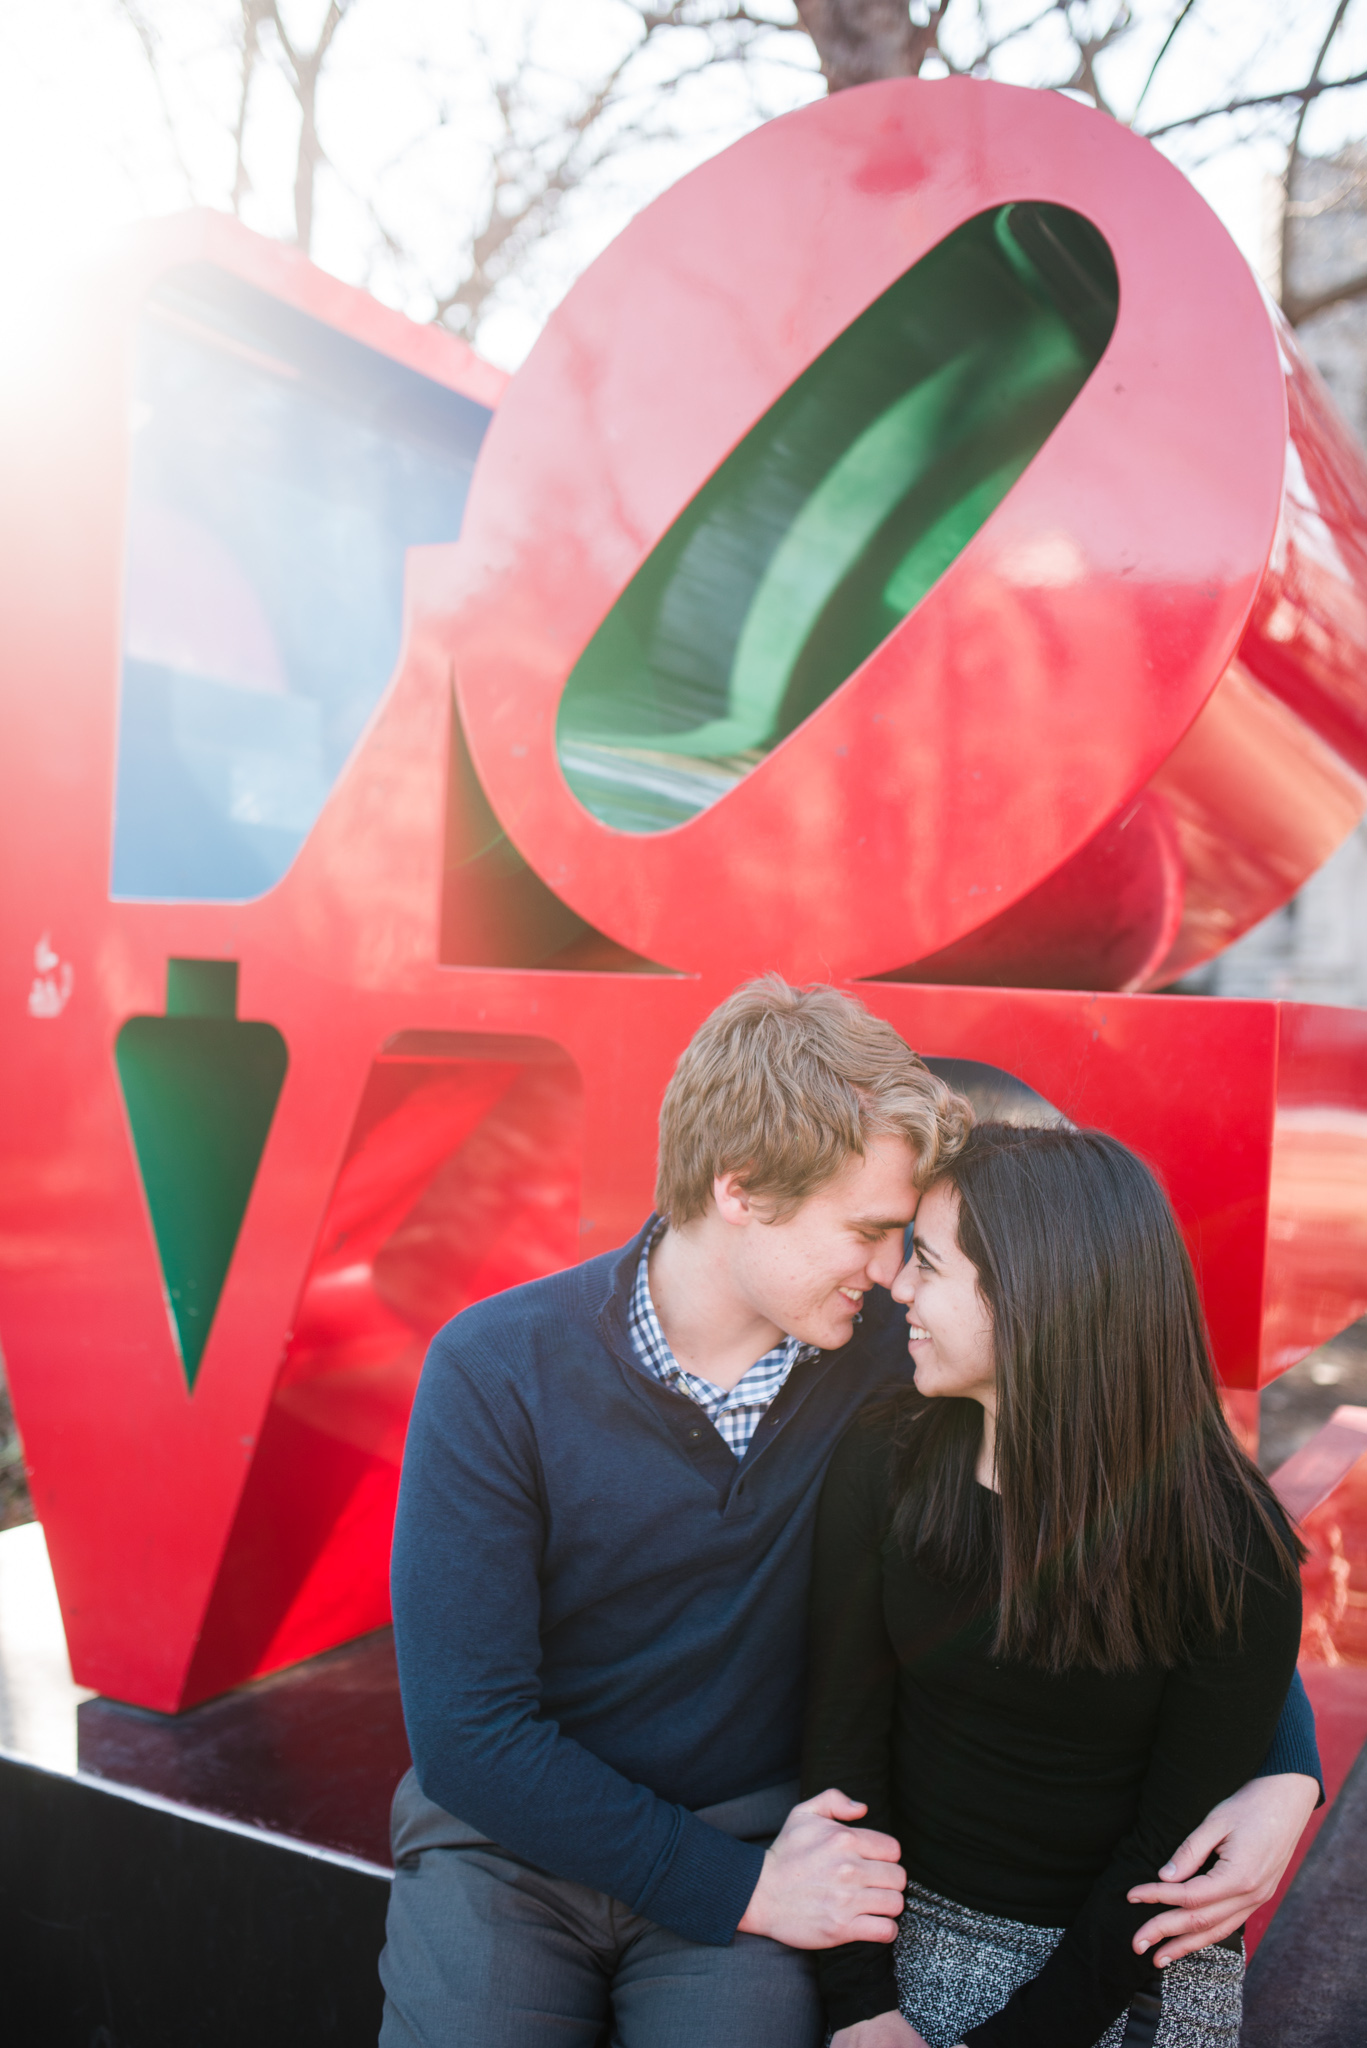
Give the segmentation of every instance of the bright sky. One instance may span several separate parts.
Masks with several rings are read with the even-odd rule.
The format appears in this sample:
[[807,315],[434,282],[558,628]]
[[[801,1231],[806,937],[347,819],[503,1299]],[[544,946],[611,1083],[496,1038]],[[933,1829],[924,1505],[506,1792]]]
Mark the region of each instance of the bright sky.
[[[9,284],[7,319],[20,319],[40,265],[65,261],[129,221],[193,203],[226,204],[231,178],[237,0],[42,0],[0,0],[0,274]],[[320,180],[315,260],[422,318],[430,303],[418,274],[383,255],[364,198],[377,196],[386,218],[419,253],[421,271],[438,285],[456,274],[464,224],[477,203],[494,117],[485,84],[491,65],[471,41],[482,30],[496,69],[512,62],[519,35],[529,32],[539,65],[536,105],[546,118],[622,46],[630,17],[621,0],[356,0],[339,34],[320,105],[323,140],[340,174]],[[523,357],[546,313],[582,266],[637,208],[681,172],[765,116],[809,99],[821,90],[805,40],[784,36],[749,77],[715,68],[639,105],[653,130],[569,206],[561,229],[506,292],[480,338],[483,351],[511,367]],[[1237,94],[1277,89],[1304,78],[1333,12],[1332,0],[1196,0],[1142,109],[1145,128]],[[1209,122],[1160,143],[1189,173],[1256,267],[1267,233],[1266,179],[1278,171],[1287,117],[1243,116]],[[253,185],[243,216],[265,232],[287,232],[296,107],[271,65],[261,71],[250,132]],[[1181,0],[1132,0],[1136,27],[1103,61],[1102,82],[1121,112],[1129,112]],[[1065,41],[1056,19],[1046,19],[999,52],[993,75],[1032,85],[1059,76]],[[1324,100],[1307,121],[1305,147],[1323,155],[1367,135],[1367,87]],[[1367,0],[1354,0],[1326,68],[1331,77],[1367,69]],[[1034,20],[1040,0],[983,0],[990,20],[1005,27]],[[977,0],[955,0],[945,35],[962,60]],[[129,17],[144,21],[161,43],[164,104]],[[310,40],[325,0],[286,0],[286,21]],[[1109,19],[1112,0],[1079,0],[1077,21]],[[776,18],[789,11],[789,0],[770,0]]]

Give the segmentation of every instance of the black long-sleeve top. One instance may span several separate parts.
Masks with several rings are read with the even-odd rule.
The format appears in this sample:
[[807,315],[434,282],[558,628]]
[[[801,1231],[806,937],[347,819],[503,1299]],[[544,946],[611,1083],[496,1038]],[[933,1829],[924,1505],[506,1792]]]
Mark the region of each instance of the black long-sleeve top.
[[[819,1509],[810,1629],[811,1685],[803,1764],[804,1797],[832,1785],[869,1805],[866,1824],[896,1836],[910,1878],[972,1909],[1068,1932],[1048,1963],[997,2014],[965,2035],[970,2048],[1089,2048],[1154,1976],[1151,1962],[1133,1952],[1131,1939],[1154,1908],[1128,1904],[1126,1891],[1149,1880],[1211,1808],[1255,1775],[1269,1747],[1295,1666],[1300,1630],[1300,1588],[1281,1571],[1266,1535],[1251,1533],[1240,1641],[1228,1634],[1176,1669],[1149,1668],[1113,1675],[1085,1668],[1058,1675],[1022,1662],[994,1662],[989,1650],[996,1618],[985,1571],[951,1586],[920,1569],[892,1534],[892,1462],[883,1428],[861,1417],[846,1434],[833,1457]],[[823,1953],[818,1966],[829,2018],[837,2029],[898,2007],[890,1946],[861,1942]],[[989,1519],[1000,1511],[996,1496],[981,1488],[977,1507]]]

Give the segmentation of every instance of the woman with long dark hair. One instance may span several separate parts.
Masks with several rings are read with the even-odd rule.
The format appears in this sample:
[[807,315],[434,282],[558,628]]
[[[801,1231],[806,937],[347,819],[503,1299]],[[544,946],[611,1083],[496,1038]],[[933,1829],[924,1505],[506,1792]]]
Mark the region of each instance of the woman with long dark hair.
[[1243,1969],[1240,1937],[1156,1969],[1132,1944],[1150,1909],[1127,1900],[1211,1809],[1254,1774],[1267,1751],[1294,1668],[1300,1630],[1299,1547],[1265,1481],[1235,1442],[1221,1411],[1190,1265],[1165,1195],[1141,1160],[1102,1133],[983,1124],[922,1195],[910,1258],[892,1291],[907,1308],[916,1387],[866,1409],[840,1443],[825,1483],[817,1536],[804,1794],[834,1786],[868,1805],[867,1824],[897,1836],[910,1882],[896,1947],[852,1943],[818,1960],[835,2048],[1139,2048],[1238,2048]]

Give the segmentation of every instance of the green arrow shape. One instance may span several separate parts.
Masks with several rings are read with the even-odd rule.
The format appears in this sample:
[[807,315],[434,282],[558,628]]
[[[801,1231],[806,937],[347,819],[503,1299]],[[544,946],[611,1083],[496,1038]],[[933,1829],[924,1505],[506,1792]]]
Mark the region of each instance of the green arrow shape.
[[188,1388],[193,1389],[286,1071],[288,1055],[282,1035],[268,1023],[236,1019],[236,962],[171,961],[166,1016],[133,1016],[122,1026],[115,1044],[116,1063]]

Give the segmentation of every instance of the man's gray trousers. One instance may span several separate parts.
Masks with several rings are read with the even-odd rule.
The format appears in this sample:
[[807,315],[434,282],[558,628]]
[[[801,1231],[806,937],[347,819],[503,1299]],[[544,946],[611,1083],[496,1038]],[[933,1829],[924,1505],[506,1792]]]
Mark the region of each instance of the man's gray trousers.
[[[544,1873],[518,1859],[424,1798],[410,1770],[395,1794],[392,1824],[395,1876],[380,1970],[387,1997],[379,2048],[610,2048],[819,2048],[824,2036],[812,1957],[761,1937],[738,1934],[727,1948],[695,1944],[643,1918],[601,1892]],[[767,1843],[777,1832],[798,1794],[793,1784],[699,1810],[701,1819],[735,1837]]]

